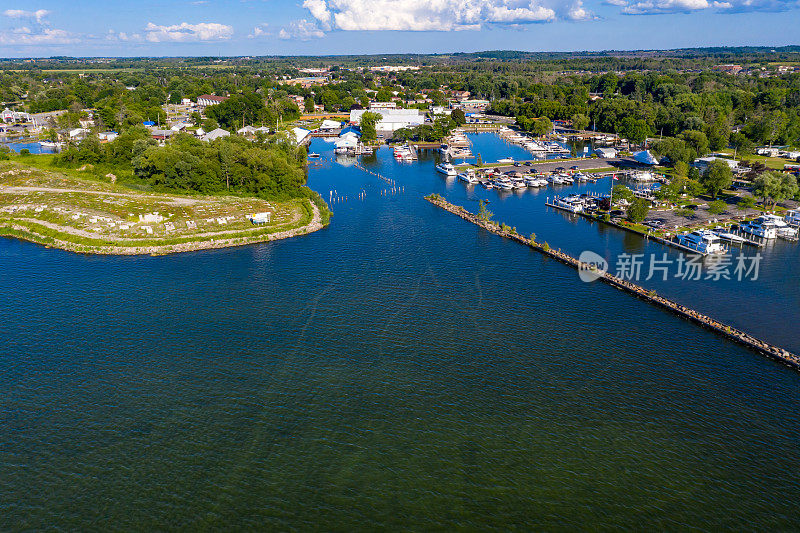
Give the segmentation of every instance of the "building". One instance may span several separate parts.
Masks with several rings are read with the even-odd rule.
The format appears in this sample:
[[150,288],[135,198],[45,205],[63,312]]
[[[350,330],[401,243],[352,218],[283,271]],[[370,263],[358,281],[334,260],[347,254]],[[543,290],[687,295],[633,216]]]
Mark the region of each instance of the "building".
[[303,88],[310,88],[310,87],[326,85],[329,81],[327,77],[305,77],[303,78],[289,79],[285,81],[286,84],[293,85],[299,85]]
[[734,75],[742,71],[742,66],[735,64],[724,64],[713,67],[713,70],[720,72],[723,72]]
[[214,130],[202,136],[202,140],[206,142],[211,142],[217,139],[230,136],[230,132],[220,128]]
[[338,122],[333,120],[326,119],[325,118],[319,128],[321,130],[331,130],[338,129],[341,127],[341,123]]
[[367,111],[376,113],[382,116],[376,125],[376,130],[381,131],[395,131],[401,128],[411,128],[419,126],[425,123],[425,112],[415,109],[375,109],[371,107],[369,110],[352,110],[350,113],[350,122],[356,124],[360,123],[361,116]]
[[487,100],[461,100],[460,102],[454,103],[452,107],[456,108],[478,110],[486,110],[492,104]]
[[119,135],[117,132],[112,131],[108,131],[106,132],[102,132],[98,133],[98,137],[101,142],[111,142],[116,139]]
[[421,68],[416,66],[377,66],[375,67],[370,67],[369,71],[370,70],[374,72],[390,72],[413,71],[418,70]]
[[171,129],[167,130],[159,129],[155,129],[151,131],[151,137],[156,140],[166,140],[173,136],[177,132]]
[[26,122],[30,120],[30,114],[23,112],[13,111],[6,107],[0,115],[0,120],[5,123]]
[[608,159],[617,157],[617,150],[609,147],[603,148],[598,148],[594,150],[594,154],[601,158]]
[[303,128],[295,127],[292,130],[293,139],[295,143],[299,145],[303,143],[308,137],[311,131]]
[[738,167],[738,161],[731,159],[713,156],[706,157],[702,157],[697,159],[691,165],[695,167],[702,173],[706,172],[714,161],[722,161],[726,163],[732,170],[736,170]]
[[370,102],[370,109],[397,109],[397,103],[393,101],[389,102]]
[[212,95],[202,95],[197,98],[197,102],[198,106],[202,107],[206,107],[219,104],[227,100],[229,97],[223,97]]

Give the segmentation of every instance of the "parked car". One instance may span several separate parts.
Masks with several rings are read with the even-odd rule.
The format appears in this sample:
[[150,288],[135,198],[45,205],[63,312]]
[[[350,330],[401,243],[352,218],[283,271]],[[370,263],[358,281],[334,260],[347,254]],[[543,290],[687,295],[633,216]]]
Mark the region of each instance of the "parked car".
[[574,165],[570,167],[570,170],[576,171],[574,170],[579,170],[579,167],[576,165]]

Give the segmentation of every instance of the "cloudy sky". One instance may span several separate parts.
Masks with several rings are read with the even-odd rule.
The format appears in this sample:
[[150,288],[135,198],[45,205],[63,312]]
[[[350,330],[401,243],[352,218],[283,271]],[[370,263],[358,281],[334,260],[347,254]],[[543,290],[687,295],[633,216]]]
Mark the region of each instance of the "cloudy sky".
[[2,0],[0,10],[0,58],[61,55],[86,56],[136,56],[316,54],[471,51],[502,49],[549,51],[668,48],[728,45],[773,45],[800,44],[795,23],[800,19],[800,0],[189,0],[181,1],[159,0],[25,0]]

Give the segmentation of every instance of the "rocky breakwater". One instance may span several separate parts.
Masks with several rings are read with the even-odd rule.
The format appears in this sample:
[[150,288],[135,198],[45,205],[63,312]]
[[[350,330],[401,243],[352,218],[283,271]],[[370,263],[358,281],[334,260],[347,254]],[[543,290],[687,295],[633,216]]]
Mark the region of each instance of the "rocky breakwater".
[[603,271],[597,271],[594,267],[558,250],[554,250],[546,243],[539,243],[533,239],[524,237],[508,226],[492,221],[470,212],[464,208],[450,203],[439,195],[430,195],[425,198],[432,204],[458,216],[484,229],[500,236],[523,244],[576,269],[593,271],[597,279],[660,307],[726,337],[731,340],[756,351],[774,360],[800,371],[800,357],[780,347],[764,341],[706,315],[645,289],[638,285]]

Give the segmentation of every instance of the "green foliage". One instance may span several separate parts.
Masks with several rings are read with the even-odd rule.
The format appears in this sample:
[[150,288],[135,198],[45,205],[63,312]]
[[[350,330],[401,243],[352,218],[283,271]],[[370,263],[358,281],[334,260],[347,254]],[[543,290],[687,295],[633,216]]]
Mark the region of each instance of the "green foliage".
[[479,210],[478,217],[482,220],[488,222],[492,220],[493,213],[489,211],[486,207],[487,202],[481,199],[479,202]]
[[618,184],[613,186],[612,193],[612,197],[617,200],[623,199],[628,201],[632,201],[634,197],[633,193],[628,187]]
[[650,210],[650,202],[641,198],[635,198],[627,210],[627,218],[630,222],[637,223],[644,221]]
[[709,166],[707,170],[701,177],[700,182],[711,194],[714,199],[722,190],[730,187],[732,183],[732,171],[729,165],[724,161],[718,160],[714,160]]
[[466,117],[464,111],[460,109],[454,109],[450,116],[455,125],[460,126],[466,124]]
[[756,202],[755,198],[747,196],[743,198],[737,203],[737,207],[742,210],[755,208]]
[[794,197],[797,193],[798,184],[796,180],[793,176],[775,171],[765,171],[756,178],[753,183],[754,185],[753,191],[755,195],[762,198],[765,206],[773,205],[788,198]]
[[19,153],[21,157],[22,156],[28,156],[31,154],[30,150],[26,148],[22,148]]
[[588,116],[584,114],[580,113],[572,116],[571,121],[572,119],[572,125],[574,129],[579,130],[586,130],[590,124],[590,120]]
[[362,134],[362,141],[365,143],[371,143],[377,141],[376,126],[377,122],[382,118],[380,114],[367,111],[361,115],[359,124]]
[[628,116],[623,119],[619,125],[618,134],[625,138],[630,142],[638,144],[643,143],[650,134],[651,133],[649,124],[644,120]]
[[481,166],[483,165],[483,161],[482,157],[480,153],[478,153],[476,157],[476,166]]
[[718,215],[724,213],[727,209],[727,203],[723,200],[720,199],[715,201],[710,204],[708,210],[710,214]]

